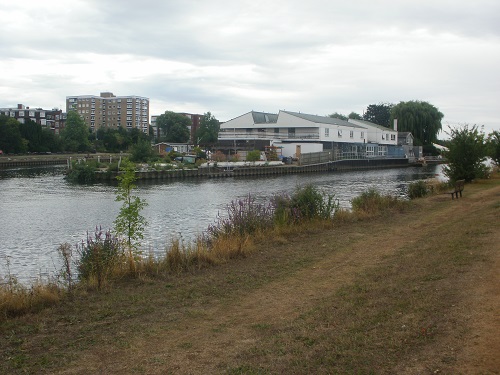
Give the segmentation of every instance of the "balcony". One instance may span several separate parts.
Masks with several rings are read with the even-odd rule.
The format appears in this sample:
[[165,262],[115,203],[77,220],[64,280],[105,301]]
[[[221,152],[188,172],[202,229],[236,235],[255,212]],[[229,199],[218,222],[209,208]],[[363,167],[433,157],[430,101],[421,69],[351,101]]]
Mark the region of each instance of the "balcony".
[[302,132],[294,133],[276,133],[273,131],[256,131],[252,132],[240,131],[229,131],[227,129],[219,132],[218,138],[222,140],[243,139],[256,139],[291,140],[316,139],[320,139],[319,132],[300,133]]

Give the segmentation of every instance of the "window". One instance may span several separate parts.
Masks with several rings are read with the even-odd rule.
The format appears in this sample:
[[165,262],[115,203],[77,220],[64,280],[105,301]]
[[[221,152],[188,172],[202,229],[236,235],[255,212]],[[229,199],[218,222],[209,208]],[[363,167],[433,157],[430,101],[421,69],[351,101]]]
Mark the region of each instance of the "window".
[[374,146],[370,146],[370,145],[366,147],[366,155],[369,156],[374,156]]
[[329,137],[329,128],[325,128],[325,137]]
[[35,112],[33,111],[29,111],[29,117],[35,117]]
[[354,138],[354,131],[351,130],[350,133],[350,138]]
[[342,130],[338,130],[338,137],[341,138],[342,136]]
[[24,111],[19,111],[19,117],[24,117]]
[[288,137],[291,138],[295,138],[295,128],[288,128]]
[[391,141],[394,141],[396,138],[395,134],[391,134]]

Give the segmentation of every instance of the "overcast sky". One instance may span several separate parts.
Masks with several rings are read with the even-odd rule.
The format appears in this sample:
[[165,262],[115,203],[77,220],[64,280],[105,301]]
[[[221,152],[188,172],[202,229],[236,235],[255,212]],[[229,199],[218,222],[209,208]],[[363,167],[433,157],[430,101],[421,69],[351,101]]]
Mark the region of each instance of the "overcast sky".
[[0,0],[0,107],[11,107],[21,103],[29,107],[65,108],[65,97],[72,95],[95,95],[108,90],[119,96],[137,95],[150,98],[150,114],[160,114],[168,110],[203,114],[209,111],[219,120],[226,121],[252,110],[276,113],[281,109],[320,115],[355,112],[361,115],[368,105],[415,100],[427,101],[444,113],[443,128],[467,123],[485,126],[485,131],[500,130],[500,0],[455,1],[431,0],[410,1],[396,0],[266,0],[135,0],[28,0],[16,1]]

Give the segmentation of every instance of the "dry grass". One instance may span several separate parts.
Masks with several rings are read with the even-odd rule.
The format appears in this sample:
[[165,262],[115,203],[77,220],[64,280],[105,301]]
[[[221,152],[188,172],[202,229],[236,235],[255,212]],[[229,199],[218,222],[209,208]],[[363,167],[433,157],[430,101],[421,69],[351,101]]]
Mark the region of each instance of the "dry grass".
[[56,283],[36,283],[30,287],[26,287],[22,285],[18,284],[12,280],[9,283],[0,285],[0,320],[19,316],[39,311],[44,308],[57,304],[61,299],[65,293],[64,289],[60,288]]

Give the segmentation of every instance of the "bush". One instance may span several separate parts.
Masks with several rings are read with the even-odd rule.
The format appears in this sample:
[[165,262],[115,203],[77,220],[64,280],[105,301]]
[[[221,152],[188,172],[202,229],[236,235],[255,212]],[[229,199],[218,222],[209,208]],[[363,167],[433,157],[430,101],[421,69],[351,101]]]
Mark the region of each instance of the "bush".
[[468,183],[477,178],[487,178],[489,174],[489,169],[484,163],[487,153],[487,147],[484,134],[479,131],[475,125],[470,128],[467,124],[456,129],[452,129],[450,134],[451,140],[448,144],[448,150],[444,154],[448,163],[444,168],[444,173],[452,182],[463,179]]
[[123,253],[118,238],[109,231],[104,232],[96,227],[94,237],[87,234],[87,238],[86,242],[82,241],[77,247],[77,251],[79,255],[79,260],[77,261],[78,275],[79,279],[88,283],[95,281],[97,282],[97,288],[101,289],[111,273],[120,263],[123,257]]
[[72,162],[72,166],[71,169],[66,177],[69,181],[77,183],[88,184],[92,184],[95,180],[95,173],[99,166],[96,160],[90,160],[85,162],[77,161]]
[[335,202],[333,195],[324,195],[311,185],[297,189],[291,197],[286,195],[276,195],[272,198],[272,202],[274,209],[274,219],[276,224],[280,225],[294,223],[299,221],[316,219],[325,220],[331,219],[338,206]]
[[207,232],[210,238],[217,238],[221,236],[240,235],[250,234],[255,232],[272,226],[273,212],[271,205],[260,204],[255,202],[255,198],[250,195],[246,198],[231,202],[227,207],[227,217],[222,217],[219,215],[215,224],[209,226]]
[[359,196],[352,199],[351,203],[353,211],[358,214],[364,214],[373,215],[385,212],[395,208],[397,209],[405,206],[405,202],[401,201],[396,197],[389,195],[381,195],[375,188],[370,188]]
[[246,160],[249,161],[253,162],[258,161],[260,160],[261,152],[258,150],[252,150],[254,151],[250,151],[247,153]]
[[332,218],[334,212],[339,206],[335,204],[333,195],[325,196],[311,185],[297,189],[292,196],[284,195],[276,195],[271,198],[270,202],[266,203],[257,203],[253,197],[249,195],[246,199],[233,201],[227,207],[227,217],[218,216],[217,222],[209,227],[207,231],[209,240],[225,236],[236,235],[242,236],[265,230],[269,230],[278,225],[292,225],[302,221],[306,221],[315,219],[324,220],[328,220]]
[[421,180],[417,180],[419,181],[412,182],[409,184],[408,189],[408,197],[411,199],[420,198],[426,196],[429,192],[428,187],[425,181]]

